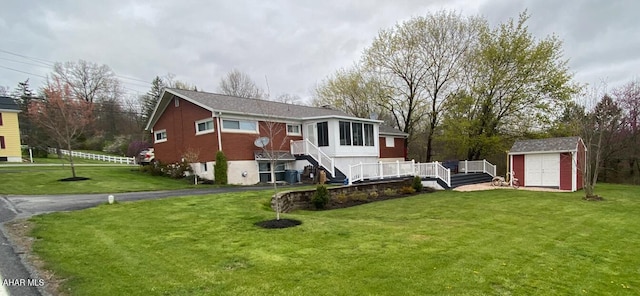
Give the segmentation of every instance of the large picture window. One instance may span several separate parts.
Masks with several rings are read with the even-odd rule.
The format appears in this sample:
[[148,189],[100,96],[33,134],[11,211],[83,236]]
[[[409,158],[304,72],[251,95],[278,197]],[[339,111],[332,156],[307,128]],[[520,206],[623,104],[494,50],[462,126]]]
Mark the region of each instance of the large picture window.
[[328,126],[328,122],[318,122],[317,125],[318,146],[321,147],[325,146],[329,146]]
[[229,120],[225,119],[222,124],[224,131],[228,131],[247,132],[256,133],[258,132],[257,127],[257,122],[253,121],[233,120]]

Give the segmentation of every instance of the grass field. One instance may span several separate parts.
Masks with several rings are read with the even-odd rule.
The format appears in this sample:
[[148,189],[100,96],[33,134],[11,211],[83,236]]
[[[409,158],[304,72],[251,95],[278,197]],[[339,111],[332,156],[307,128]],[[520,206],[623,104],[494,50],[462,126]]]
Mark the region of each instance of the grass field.
[[284,216],[303,221],[301,226],[286,229],[270,230],[255,227],[253,223],[276,216],[266,206],[270,191],[188,197],[107,205],[77,212],[59,213],[33,217],[36,227],[32,233],[37,239],[33,248],[56,274],[67,279],[63,288],[70,295],[486,295],[640,295],[640,186],[599,185],[597,193],[607,199],[602,202],[581,201],[581,193],[549,193],[518,190],[495,190],[480,192],[440,192],[329,211],[300,211]]
[[[0,178],[2,182],[0,189],[0,194],[24,194],[28,195],[45,194],[63,194],[121,192],[166,190],[190,188],[196,187],[185,180],[176,180],[165,177],[156,177],[141,173],[137,166],[76,166],[76,175],[90,178],[90,180],[69,182],[62,182],[58,180],[72,176],[69,165],[51,166],[23,166],[0,167]],[[81,163],[87,164],[90,160]]]

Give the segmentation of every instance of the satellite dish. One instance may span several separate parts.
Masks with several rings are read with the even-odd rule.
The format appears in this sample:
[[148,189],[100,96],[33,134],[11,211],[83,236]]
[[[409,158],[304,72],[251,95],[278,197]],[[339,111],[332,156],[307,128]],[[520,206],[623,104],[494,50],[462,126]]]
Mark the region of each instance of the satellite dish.
[[271,140],[267,137],[260,137],[254,141],[254,145],[257,147],[262,148],[266,146],[269,142]]

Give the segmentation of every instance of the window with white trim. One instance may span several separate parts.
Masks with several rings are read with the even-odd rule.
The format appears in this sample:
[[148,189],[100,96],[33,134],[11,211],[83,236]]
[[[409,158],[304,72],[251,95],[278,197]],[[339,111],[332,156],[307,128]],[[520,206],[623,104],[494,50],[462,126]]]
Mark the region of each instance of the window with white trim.
[[241,132],[254,133],[258,133],[257,127],[257,123],[258,122],[254,121],[234,120],[224,119],[222,123],[222,126],[224,131],[233,132]]
[[375,143],[374,138],[374,129],[373,124],[363,123],[357,122],[339,121],[340,145],[345,146],[374,146]]
[[301,135],[301,127],[300,125],[288,124],[287,125],[287,134],[290,135]]
[[159,143],[167,141],[167,135],[166,130],[160,130],[154,132],[154,143]]
[[213,132],[214,130],[213,119],[211,118],[207,118],[209,119],[200,120],[195,122],[196,135],[204,134]]
[[385,137],[385,146],[388,147],[395,147],[395,138],[393,137],[387,137],[389,136]]

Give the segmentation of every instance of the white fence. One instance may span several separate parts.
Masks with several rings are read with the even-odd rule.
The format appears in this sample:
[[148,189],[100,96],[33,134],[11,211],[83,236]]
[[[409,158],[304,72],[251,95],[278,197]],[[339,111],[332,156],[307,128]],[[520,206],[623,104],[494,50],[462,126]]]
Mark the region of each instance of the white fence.
[[[136,164],[136,159],[133,157],[123,157],[104,155],[88,153],[83,152],[71,151],[71,157],[77,157],[87,159],[98,160],[108,162],[123,164]],[[60,152],[64,155],[69,155],[69,150],[60,149]],[[48,151],[52,154],[56,154],[57,152],[55,148],[49,148]]]
[[290,145],[291,149],[291,154],[296,155],[308,155],[318,162],[318,165],[323,167],[327,169],[334,177],[335,175],[335,160],[329,156],[307,139],[303,140],[297,141],[291,141]]
[[486,173],[494,177],[496,176],[496,165],[494,165],[485,160],[481,160],[473,161],[464,160],[459,162],[458,168],[459,172],[470,173]]
[[370,180],[400,177],[413,176],[436,178],[443,180],[449,187],[451,183],[451,174],[449,169],[442,166],[440,162],[424,163],[416,163],[413,161],[407,161],[403,162],[397,161],[396,162],[362,163],[349,166],[348,174],[347,177],[350,184],[357,181]]

